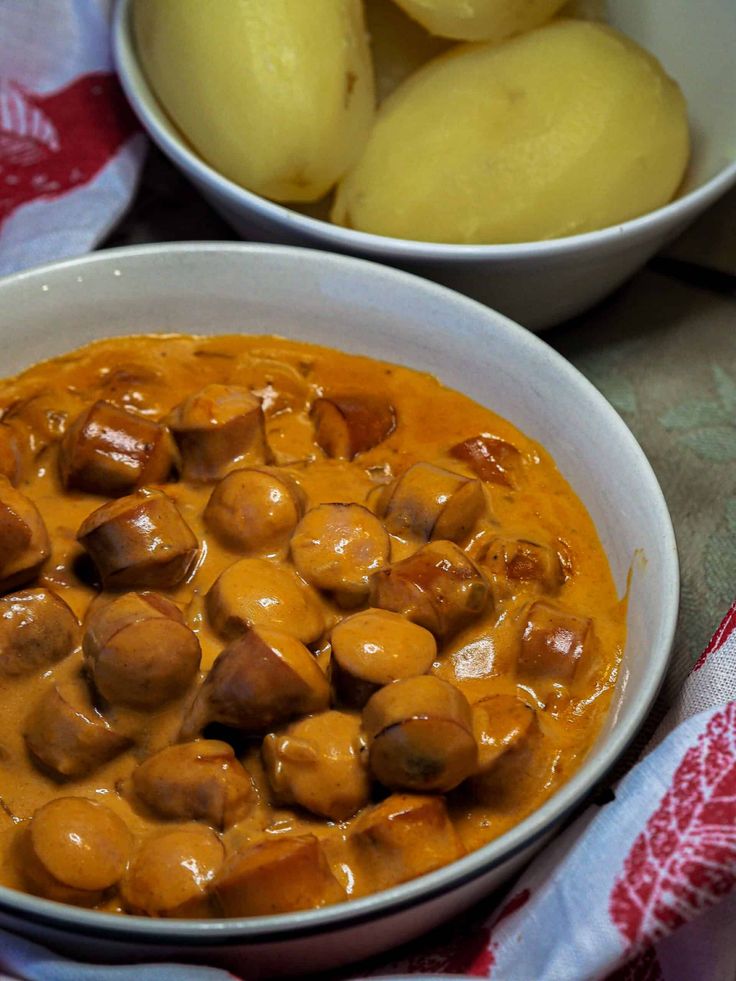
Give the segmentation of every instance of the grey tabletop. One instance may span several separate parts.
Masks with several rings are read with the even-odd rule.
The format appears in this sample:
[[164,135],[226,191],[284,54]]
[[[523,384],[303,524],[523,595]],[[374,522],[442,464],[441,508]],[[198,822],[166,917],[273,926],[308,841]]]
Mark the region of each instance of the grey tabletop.
[[[679,239],[613,295],[587,313],[544,334],[546,340],[572,362],[600,389],[625,419],[650,459],[667,499],[678,539],[682,578],[681,613],[670,672],[647,730],[656,723],[736,594],[736,190],[711,209]],[[237,237],[181,175],[156,152],[151,151],[137,196],[129,213],[105,245],[114,246],[156,241],[233,239]]]

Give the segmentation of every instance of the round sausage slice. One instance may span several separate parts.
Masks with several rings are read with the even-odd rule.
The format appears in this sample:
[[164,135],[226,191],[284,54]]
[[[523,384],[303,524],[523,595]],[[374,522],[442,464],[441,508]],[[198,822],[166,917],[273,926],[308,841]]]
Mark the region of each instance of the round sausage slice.
[[473,561],[454,543],[447,541],[436,541],[424,546],[408,557],[375,574],[371,584],[371,602],[374,606],[399,613],[413,622],[425,627],[438,637],[443,639],[455,632],[485,610],[491,597],[488,582]]
[[205,739],[164,748],[140,764],[132,774],[132,783],[137,795],[157,816],[172,820],[202,820],[219,829],[231,825],[246,815],[254,804],[254,789],[251,777],[237,759],[231,746],[221,741]]
[[36,810],[26,834],[22,849],[22,872],[36,893],[47,898],[84,906],[94,906],[102,899],[104,892],[114,886],[124,873],[132,845],[130,832],[121,818],[107,807],[81,797],[59,797]]
[[357,504],[331,503],[321,505],[307,512],[296,528],[291,539],[291,555],[298,572],[311,585],[334,594],[337,601],[346,606],[355,606],[368,595],[371,575],[389,565],[390,541],[386,531],[378,518],[366,508]]
[[224,849],[217,835],[208,828],[193,825],[156,834],[144,841],[136,852],[119,887],[123,903],[128,912],[159,917],[206,917],[212,914],[209,897],[212,884],[224,858]]
[[263,464],[265,460],[264,420],[261,402],[245,387],[213,383],[187,398],[171,412],[167,420],[179,446],[182,459],[182,476],[186,481],[205,482],[219,480],[232,470],[245,466]]
[[271,787],[282,802],[296,804],[318,815],[337,821],[349,819],[370,800],[370,780],[361,752],[360,717],[337,711],[327,711],[292,723],[283,733],[266,735],[262,745],[262,755]]
[[204,511],[204,519],[207,526],[224,545],[236,551],[274,554],[286,545],[304,510],[302,490],[290,476],[272,467],[236,470],[224,477],[215,488]]
[[96,565],[105,588],[115,589],[131,587],[171,588],[186,578],[194,563],[198,550],[197,540],[172,500],[161,491],[141,490],[134,494],[104,504],[87,517],[79,529],[77,539],[89,553]]
[[208,674],[182,726],[179,740],[186,741],[197,736],[208,723],[217,722],[248,732],[256,733],[266,731],[287,721],[295,716],[325,710],[329,703],[329,684],[315,658],[306,647],[293,637],[283,632],[260,627],[252,629],[234,641],[219,654]]
[[426,542],[431,539],[441,539],[459,542],[468,537],[486,508],[486,501],[482,483],[429,463],[417,463],[407,469],[387,491],[379,507],[386,529],[399,538]]
[[315,428],[315,440],[328,457],[351,460],[358,454],[365,452],[385,440],[396,429],[396,413],[394,407],[382,396],[360,392],[330,395],[316,400],[312,407],[311,413]]
[[423,796],[408,794],[393,794],[380,803],[362,812],[354,822],[348,840],[350,865],[355,875],[355,890],[357,895],[363,895],[396,885],[446,865],[463,856],[464,850],[448,815],[444,799],[436,796]]
[[46,668],[68,656],[77,646],[79,631],[79,624],[75,615],[65,602],[51,590],[40,588],[25,590],[0,598],[0,676],[13,677],[24,675]]
[[153,709],[182,695],[196,678],[201,658],[199,641],[193,631],[183,623],[179,610],[161,596],[154,599],[155,594],[134,593],[124,595],[91,615],[83,644],[88,668],[97,690],[112,705],[126,705],[140,709]]
[[45,692],[26,720],[24,732],[25,743],[33,758],[60,778],[75,778],[89,775],[131,746],[131,740],[114,731],[102,716],[93,709],[82,686],[76,687],[70,683],[63,686],[54,686]]
[[446,792],[457,786],[477,769],[477,747],[473,732],[470,706],[462,693],[452,685],[435,676],[425,675],[395,682],[379,690],[368,702],[363,711],[363,725],[368,740],[370,764],[374,777],[388,788],[430,792]]
[[25,495],[13,487],[7,477],[0,475],[0,541],[2,545],[0,552],[0,592],[6,592],[24,584],[35,577],[50,554],[50,543],[44,522],[34,503]]
[[65,489],[74,489],[111,497],[129,493],[142,485],[163,483],[168,480],[177,462],[177,451],[171,434],[166,426],[105,401],[97,401],[83,412],[67,431],[60,447],[59,462],[61,481]]
[[264,627],[289,633],[305,644],[315,642],[322,634],[326,625],[317,594],[289,568],[265,559],[249,558],[237,561],[222,572],[207,594],[207,609],[211,625],[224,638],[236,637],[250,627]]
[[333,628],[331,636],[333,677],[338,693],[346,704],[361,707],[378,688],[397,680],[428,673],[437,655],[437,645],[431,632],[396,613],[379,609],[369,609],[345,618]]
[[346,900],[345,893],[332,874],[317,838],[311,835],[275,837],[240,849],[231,855],[223,866],[214,884],[214,891],[217,903],[225,917],[235,917],[267,915],[321,907]]

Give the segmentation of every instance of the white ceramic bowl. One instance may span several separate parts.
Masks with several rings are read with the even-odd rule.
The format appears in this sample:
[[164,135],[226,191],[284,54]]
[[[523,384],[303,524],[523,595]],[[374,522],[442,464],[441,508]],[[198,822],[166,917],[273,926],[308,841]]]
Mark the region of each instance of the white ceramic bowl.
[[600,231],[543,242],[487,246],[447,245],[408,241],[341,228],[264,199],[221,176],[191,149],[156,101],[139,66],[129,26],[131,0],[118,0],[114,29],[116,64],[127,96],[150,136],[244,239],[297,244],[359,255],[402,267],[469,294],[534,330],[551,326],[587,308],[618,286],[732,185],[736,183],[736,114],[733,110],[733,94],[736,90],[736,2],[727,0],[608,0],[609,20],[658,56],[670,74],[678,80],[688,100],[693,141],[693,158],[682,195],[672,203],[642,217]]
[[140,332],[279,333],[424,369],[502,414],[547,447],[591,513],[608,554],[618,589],[623,593],[632,568],[626,653],[607,725],[582,767],[548,802],[507,834],[446,868],[383,893],[322,910],[246,920],[172,921],[118,916],[64,906],[0,887],[0,924],[82,956],[140,961],[150,957],[200,958],[244,970],[249,978],[319,969],[383,950],[428,930],[491,891],[521,865],[610,768],[645,717],[665,671],[678,609],[678,566],[672,526],[660,489],[639,445],[610,405],[572,366],[540,340],[502,316],[458,294],[388,267],[312,250],[237,244],[201,244],[147,247],[99,253],[0,280],[0,343],[3,375],[101,337]]

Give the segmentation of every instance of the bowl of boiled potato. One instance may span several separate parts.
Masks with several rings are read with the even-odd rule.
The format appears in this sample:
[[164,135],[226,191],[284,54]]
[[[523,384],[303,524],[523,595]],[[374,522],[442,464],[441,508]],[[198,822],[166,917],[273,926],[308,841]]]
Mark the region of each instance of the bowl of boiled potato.
[[728,0],[707,0],[696,6],[681,0],[393,0],[254,0],[246,4],[203,4],[193,0],[119,0],[115,29],[116,61],[125,92],[152,138],[242,237],[350,253],[401,266],[467,293],[537,331],[580,312],[613,290],[736,181],[736,119],[728,103],[736,83],[736,10]]

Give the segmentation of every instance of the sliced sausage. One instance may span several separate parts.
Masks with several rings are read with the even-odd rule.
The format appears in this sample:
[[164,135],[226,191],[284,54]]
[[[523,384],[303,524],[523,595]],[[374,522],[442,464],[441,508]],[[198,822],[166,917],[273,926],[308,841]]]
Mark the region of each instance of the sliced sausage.
[[363,727],[367,738],[371,771],[377,780],[390,789],[401,789],[422,792],[446,792],[457,786],[475,771],[477,764],[477,748],[472,726],[471,709],[464,695],[452,685],[433,675],[424,675],[395,682],[377,691],[366,704],[363,711]]
[[350,858],[349,863],[354,873],[357,893],[363,895],[394,886],[447,865],[465,853],[447,812],[443,797],[395,794],[360,814],[353,824],[348,840]]
[[365,507],[352,503],[328,503],[309,510],[297,526],[291,539],[291,555],[298,572],[310,585],[333,594],[340,605],[355,606],[369,594],[371,575],[389,565],[390,539],[380,520]]
[[486,508],[486,501],[482,483],[478,480],[472,480],[440,467],[427,463],[417,463],[410,467],[386,491],[378,506],[378,512],[383,518],[386,530],[400,538],[424,543],[433,538],[460,542],[467,538]]
[[548,773],[544,771],[545,764],[544,739],[534,710],[514,695],[496,694],[482,699],[473,706],[473,723],[479,750],[478,772],[468,783],[474,798],[500,811],[515,808],[533,801],[548,779]]
[[234,641],[219,654],[199,691],[182,727],[180,740],[186,741],[197,736],[208,723],[217,722],[248,732],[258,733],[271,729],[298,715],[325,710],[329,703],[329,688],[327,680],[315,658],[305,646],[293,637],[283,632],[259,627],[250,630]]
[[349,819],[370,800],[370,779],[361,754],[362,742],[359,716],[337,711],[326,711],[292,723],[283,733],[267,735],[262,744],[262,755],[270,784],[278,799],[283,803],[296,804],[320,816],[339,821]]
[[44,669],[68,656],[78,646],[79,624],[73,612],[59,596],[50,590],[41,588],[17,592],[0,598],[0,676],[15,677]]
[[437,645],[431,632],[396,613],[379,609],[369,609],[345,618],[333,628],[331,636],[333,681],[342,700],[349,705],[361,707],[378,688],[400,679],[424,674],[429,671],[437,655]]
[[30,397],[12,405],[4,415],[3,421],[13,427],[17,435],[22,456],[34,458],[39,456],[45,448],[58,442],[62,439],[71,421],[76,418],[83,408],[83,401],[79,395],[65,386],[61,388],[47,388]]
[[280,630],[292,635],[306,644],[317,641],[326,627],[318,596],[289,568],[265,559],[247,558],[236,562],[223,571],[209,591],[206,598],[207,609],[211,625],[222,637],[231,638],[254,626]]
[[202,826],[192,825],[155,834],[144,841],[134,855],[120,884],[120,892],[124,907],[128,912],[157,917],[183,918],[212,916],[209,898],[211,887],[224,858],[224,851],[221,841],[213,831]]
[[323,907],[346,899],[344,891],[332,874],[317,837],[311,835],[274,837],[242,848],[232,854],[224,864],[215,881],[213,889],[217,905],[224,916],[233,917],[268,915]]
[[237,469],[224,477],[215,488],[204,511],[204,519],[207,526],[224,545],[237,551],[258,553],[263,552],[273,554],[286,546],[293,531],[304,512],[304,495],[295,481],[287,474],[274,468]]
[[136,794],[157,816],[171,820],[202,820],[221,830],[248,814],[254,803],[254,789],[251,777],[237,759],[231,745],[217,740],[200,740],[164,748],[140,764],[133,773],[132,782]]
[[504,440],[487,434],[481,434],[461,442],[450,448],[450,454],[455,458],[467,464],[470,468],[481,480],[507,487],[515,487],[523,462],[522,454],[516,447]]
[[488,582],[473,561],[454,543],[447,541],[436,541],[424,546],[412,555],[375,574],[372,578],[371,605],[399,613],[411,621],[425,627],[439,638],[446,638],[486,609],[490,599]]
[[25,834],[21,849],[21,870],[33,892],[46,898],[91,907],[100,902],[105,892],[116,884],[124,873],[132,846],[132,837],[124,821],[108,807],[81,797],[61,797],[51,801],[36,811]]
[[83,412],[68,429],[60,447],[59,460],[61,482],[65,489],[73,489],[111,497],[128,494],[143,485],[165,483],[169,478],[177,462],[176,447],[168,427],[105,401],[97,401]]
[[22,466],[22,456],[17,434],[11,426],[0,422],[0,476],[5,477],[15,486],[20,479]]
[[314,400],[311,413],[315,428],[315,440],[328,457],[351,460],[358,454],[365,452],[385,440],[396,429],[396,413],[394,407],[383,397],[366,393],[346,393],[327,396]]
[[0,541],[2,545],[0,552],[0,592],[6,592],[26,583],[35,577],[50,554],[49,538],[44,522],[34,503],[22,493],[13,487],[8,478],[0,475]]
[[60,778],[77,778],[90,774],[131,746],[130,739],[114,731],[84,696],[83,688],[69,685],[55,686],[45,692],[26,720],[24,732],[25,743],[33,758]]
[[526,540],[499,537],[492,540],[483,559],[483,566],[490,574],[494,595],[500,599],[518,593],[520,589],[533,589],[537,591],[552,594],[558,591],[564,580],[564,573],[559,554],[553,548]]
[[89,553],[96,565],[105,588],[114,589],[132,587],[170,588],[177,585],[186,578],[194,563],[198,552],[198,542],[174,503],[165,493],[155,490],[140,490],[134,494],[104,504],[87,517],[78,531],[77,539]]
[[213,383],[187,398],[170,413],[167,421],[176,439],[181,453],[183,478],[188,481],[205,482],[219,480],[232,470],[245,466],[263,464],[265,460],[264,418],[260,400],[245,387]]
[[528,609],[517,658],[517,671],[520,678],[529,680],[542,679],[567,684],[571,682],[580,662],[592,640],[592,622],[590,618],[572,614],[541,600],[533,603]]
[[182,695],[197,677],[201,656],[200,644],[194,632],[185,624],[178,609],[162,597],[154,598],[155,594],[133,593],[124,595],[90,615],[83,643],[87,667],[97,690],[112,705],[125,705],[140,709],[154,709]]

